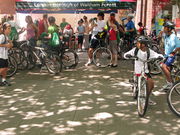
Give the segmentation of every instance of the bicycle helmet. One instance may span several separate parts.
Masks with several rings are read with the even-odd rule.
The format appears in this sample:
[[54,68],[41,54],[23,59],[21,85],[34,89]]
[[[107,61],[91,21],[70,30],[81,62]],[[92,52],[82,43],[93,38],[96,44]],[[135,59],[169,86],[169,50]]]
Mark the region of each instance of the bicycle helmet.
[[139,42],[142,44],[143,44],[147,45],[149,42],[148,38],[144,36],[140,36],[137,40]]
[[163,26],[166,27],[173,29],[174,29],[175,25],[173,22],[168,21],[164,23]]

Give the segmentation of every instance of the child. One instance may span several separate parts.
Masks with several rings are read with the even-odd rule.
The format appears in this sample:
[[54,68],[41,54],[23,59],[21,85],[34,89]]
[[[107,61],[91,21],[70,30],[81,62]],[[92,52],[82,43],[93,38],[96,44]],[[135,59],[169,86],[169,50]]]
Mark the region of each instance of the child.
[[81,24],[83,24],[83,22],[81,19],[79,22],[78,20],[78,25],[80,26],[77,27],[78,39],[78,51],[82,51],[82,46],[84,37],[85,27]]
[[8,50],[13,47],[12,41],[8,41],[8,37],[11,31],[11,25],[7,23],[4,23],[2,27],[2,34],[0,34],[0,74],[2,77],[2,83],[1,81],[0,86],[8,86],[12,85],[10,83],[6,81],[6,77],[8,69]]
[[[149,41],[148,40],[145,36],[140,36],[137,41],[137,47],[136,47],[124,54],[124,56],[126,59],[136,56],[136,57],[141,59],[145,61],[149,59],[156,58],[163,58],[163,55],[159,54],[158,54],[152,50],[147,47]],[[154,87],[154,83],[149,72],[147,62],[145,65],[145,73],[147,77],[149,95],[150,95],[152,90]],[[136,75],[141,74],[142,71],[144,67],[143,62],[137,59],[138,60],[135,60],[134,70]],[[151,101],[149,101],[153,104],[157,104],[155,102]],[[138,52],[137,50],[138,48]]]

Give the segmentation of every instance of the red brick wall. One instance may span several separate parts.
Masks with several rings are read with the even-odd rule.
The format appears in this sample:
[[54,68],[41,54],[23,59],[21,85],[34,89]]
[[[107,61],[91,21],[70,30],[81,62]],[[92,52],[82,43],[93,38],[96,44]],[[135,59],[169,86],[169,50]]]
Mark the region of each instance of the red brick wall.
[[0,14],[15,14],[15,0],[0,0]]

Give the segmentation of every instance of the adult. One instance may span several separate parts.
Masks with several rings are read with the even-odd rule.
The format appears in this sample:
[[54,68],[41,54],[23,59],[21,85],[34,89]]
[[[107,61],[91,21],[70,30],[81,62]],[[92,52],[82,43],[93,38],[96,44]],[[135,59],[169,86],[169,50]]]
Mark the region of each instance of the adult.
[[84,44],[84,49],[87,50],[88,50],[89,46],[89,24],[87,16],[83,16],[84,23],[83,24],[85,28],[84,39],[83,46]]
[[95,19],[94,23],[89,30],[90,32],[92,29],[92,35],[90,43],[90,46],[88,50],[88,61],[85,65],[85,66],[89,66],[92,62],[93,52],[96,47],[97,47],[98,43],[98,38],[97,40],[96,35],[99,33],[97,32],[101,32],[103,31],[106,24],[106,22],[104,20],[104,14],[103,12],[99,12],[97,15],[97,22]]
[[68,23],[67,23],[65,18],[62,18],[62,22],[60,24],[61,31],[62,33],[65,27]]
[[38,28],[39,32],[38,30],[38,36],[39,36],[44,32],[46,32],[47,34],[48,30],[48,22],[47,18],[48,20],[48,15],[47,14],[43,14],[43,19],[41,19],[38,23]]
[[122,23],[123,24],[125,28],[125,35],[127,39],[128,37],[129,43],[130,46],[128,47],[132,48],[133,46],[132,47],[133,43],[134,40],[136,35],[136,30],[133,20],[132,22],[133,16],[132,15],[128,15],[127,20],[128,22],[124,25],[124,22],[123,20]]
[[161,90],[165,90],[165,91],[170,89],[172,86],[173,85],[170,71],[176,55],[175,55],[179,49],[180,47],[180,41],[177,37],[175,33],[172,32],[175,26],[173,22],[171,22],[169,21],[164,23],[164,33],[166,34],[165,37],[164,41],[165,53],[165,57],[166,59],[162,65],[162,69],[166,77],[167,82],[166,86],[165,84]]
[[30,45],[32,46],[36,46],[36,40],[38,36],[36,34],[38,30],[37,26],[34,24],[31,16],[26,16],[25,20],[27,24],[27,25],[26,29],[27,33],[26,39],[28,40]]
[[109,46],[112,53],[112,60],[110,66],[113,67],[117,67],[117,62],[118,46],[118,41],[120,38],[120,33],[124,33],[124,30],[123,30],[121,25],[116,21],[115,17],[115,13],[113,12],[109,14],[111,15],[110,16],[107,22],[107,27],[109,35]]
[[2,83],[1,81],[0,86],[8,86],[12,85],[8,82],[7,83],[6,79],[8,68],[8,50],[13,47],[12,41],[8,40],[8,37],[11,31],[11,25],[7,23],[4,23],[2,27],[2,33],[0,35],[0,74],[2,77]]

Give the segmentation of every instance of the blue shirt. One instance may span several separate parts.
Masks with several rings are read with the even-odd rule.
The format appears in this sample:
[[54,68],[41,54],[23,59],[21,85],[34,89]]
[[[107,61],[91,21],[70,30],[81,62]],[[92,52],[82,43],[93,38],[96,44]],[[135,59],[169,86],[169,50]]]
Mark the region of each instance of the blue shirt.
[[168,57],[176,48],[180,47],[180,41],[174,33],[173,33],[169,36],[166,35],[164,43],[165,49],[165,57]]
[[130,30],[134,28],[135,28],[135,26],[133,22],[134,21],[130,21],[125,25],[126,29],[126,30]]

